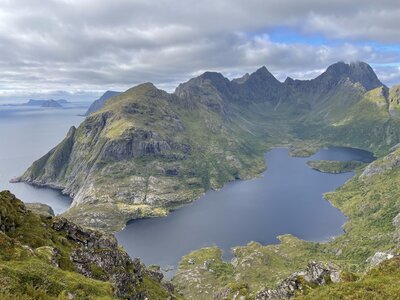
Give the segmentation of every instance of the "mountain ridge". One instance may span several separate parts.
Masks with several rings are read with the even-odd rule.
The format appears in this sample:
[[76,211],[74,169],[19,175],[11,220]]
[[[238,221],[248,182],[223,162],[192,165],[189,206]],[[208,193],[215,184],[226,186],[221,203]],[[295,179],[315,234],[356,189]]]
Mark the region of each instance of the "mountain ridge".
[[[264,67],[259,68],[242,83],[231,81],[218,72],[206,72],[179,85],[173,94],[158,89],[151,83],[144,83],[108,99],[103,107],[88,116],[78,128],[72,128],[65,139],[51,151],[33,164],[18,180],[37,185],[55,187],[74,198],[72,208],[64,215],[85,226],[110,230],[119,230],[128,220],[140,217],[164,215],[176,207],[194,200],[207,190],[220,188],[225,182],[240,178],[251,178],[265,168],[262,153],[270,147],[278,145],[291,145],[295,148],[302,148],[305,140],[317,145],[332,144],[358,147],[378,151],[388,150],[399,137],[397,131],[392,129],[400,126],[398,119],[389,113],[389,107],[378,104],[379,93],[368,92],[362,83],[354,83],[347,75],[363,79],[368,78],[366,86],[370,87],[381,84],[379,80],[370,85],[371,69],[362,63],[352,64],[337,63],[327,68],[325,72],[313,80],[281,83]],[[368,139],[364,138],[366,128],[371,128]],[[359,116],[354,107],[366,113]]]

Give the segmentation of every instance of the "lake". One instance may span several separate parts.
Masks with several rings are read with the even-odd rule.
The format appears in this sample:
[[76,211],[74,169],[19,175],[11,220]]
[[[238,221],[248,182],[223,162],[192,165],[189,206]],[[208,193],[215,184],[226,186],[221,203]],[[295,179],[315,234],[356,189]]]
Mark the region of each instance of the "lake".
[[[115,235],[131,257],[139,257],[147,264],[157,264],[163,267],[176,266],[183,255],[193,250],[208,246],[217,246],[223,249],[225,259],[231,258],[230,247],[244,245],[251,241],[255,241],[265,244],[278,243],[276,236],[283,234],[292,234],[302,239],[314,241],[325,241],[342,233],[342,226],[346,220],[344,215],[323,198],[323,193],[335,190],[353,176],[353,172],[338,174],[326,174],[311,169],[305,164],[309,160],[359,160],[368,162],[374,159],[371,153],[357,149],[334,147],[327,149],[323,149],[310,158],[296,158],[288,156],[288,150],[279,147],[264,154],[268,168],[260,177],[252,180],[229,182],[221,190],[208,192],[198,200],[173,212],[169,216],[162,218],[135,220],[129,223],[124,230]],[[13,184],[9,183],[10,179],[20,175],[37,159],[46,153],[64,138],[70,126],[79,124],[84,119],[77,115],[85,112],[86,106],[78,106],[67,109],[52,109],[0,106],[0,189],[8,189],[25,202],[40,202],[50,205],[57,214],[67,210],[72,200],[55,190],[35,187],[23,183]]]
[[323,198],[323,193],[335,190],[353,176],[353,172],[337,174],[321,173],[310,168],[305,164],[309,160],[338,160],[342,161],[359,160],[370,163],[374,158],[372,154],[358,149],[333,147],[326,149],[322,149],[312,157],[306,158],[289,157],[287,149],[276,148],[266,153],[265,157],[268,167],[261,177],[251,180],[230,182],[218,191],[210,191],[193,203],[175,211],[166,217],[154,219],[144,219],[131,221],[124,230],[116,234],[118,241],[132,257],[139,257],[147,264],[157,264],[163,267],[176,266],[182,256],[193,250],[209,246],[217,246],[223,249],[225,259],[231,258],[230,247],[244,245],[251,241],[255,241],[265,244],[273,244],[278,242],[276,236],[284,234],[291,234],[302,239],[313,241],[325,241],[342,233],[342,226],[346,220],[344,215]]

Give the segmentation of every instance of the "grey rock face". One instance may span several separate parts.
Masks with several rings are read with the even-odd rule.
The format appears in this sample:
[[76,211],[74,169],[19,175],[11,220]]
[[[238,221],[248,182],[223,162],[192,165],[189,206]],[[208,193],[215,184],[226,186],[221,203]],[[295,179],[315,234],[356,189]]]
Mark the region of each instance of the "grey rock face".
[[336,283],[340,281],[340,272],[336,266],[329,264],[318,262],[313,261],[308,264],[307,268],[303,271],[294,273],[280,283],[277,289],[271,290],[262,290],[256,294],[256,300],[275,299],[288,299],[294,296],[296,292],[304,288],[304,284],[302,279],[308,283],[322,285],[332,282]]
[[158,282],[159,282],[160,284],[164,277],[164,274],[162,272],[160,267],[158,266],[148,266],[146,269],[146,273]]
[[367,64],[363,62],[353,62],[349,64],[343,62],[339,62],[329,66],[327,71],[322,75],[326,77],[330,76],[333,79],[349,78],[353,83],[359,82],[366,90],[370,90],[384,85],[379,81],[377,76],[371,67]]
[[239,78],[236,78],[231,81],[237,83],[239,84],[242,84],[248,80],[250,76],[250,75],[251,74],[247,73],[246,74]]
[[105,144],[101,156],[102,159],[109,160],[121,160],[136,157],[150,155],[158,155],[173,149],[175,145],[168,143],[170,142],[159,137],[157,133],[152,131],[138,129],[133,132],[128,136],[125,136],[123,139],[113,140]]
[[367,259],[367,261],[370,265],[372,267],[379,265],[381,263],[386,260],[390,259],[394,257],[394,255],[391,251],[388,251],[384,252],[377,252],[371,257]]
[[129,256],[123,250],[119,249],[118,244],[114,236],[100,233],[95,231],[85,230],[79,226],[68,221],[64,218],[56,218],[52,224],[54,230],[66,232],[66,238],[72,240],[82,246],[73,251],[70,258],[76,268],[77,271],[87,277],[103,280],[110,280],[113,284],[115,288],[115,293],[117,297],[128,299],[134,299],[135,292],[135,288],[142,279],[142,274],[144,267],[139,259],[131,260]]
[[25,205],[27,209],[37,214],[45,216],[53,216],[55,215],[53,209],[48,205],[41,203],[26,203]]
[[391,170],[400,166],[400,156],[397,150],[380,159],[376,161],[375,161],[368,165],[360,176],[360,179],[366,179],[378,174]]

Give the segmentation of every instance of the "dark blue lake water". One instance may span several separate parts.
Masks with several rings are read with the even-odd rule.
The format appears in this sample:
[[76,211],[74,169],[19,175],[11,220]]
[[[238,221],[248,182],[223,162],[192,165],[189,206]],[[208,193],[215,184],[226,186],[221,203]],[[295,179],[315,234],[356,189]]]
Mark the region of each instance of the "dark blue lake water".
[[342,226],[346,220],[344,215],[323,198],[323,193],[335,190],[353,176],[353,172],[338,174],[322,173],[309,168],[305,163],[309,160],[336,160],[347,161],[351,160],[372,161],[374,157],[371,153],[357,149],[335,147],[321,150],[310,158],[297,158],[288,156],[288,149],[275,148],[264,155],[269,169],[259,178],[245,181],[236,181],[226,184],[221,190],[208,192],[197,201],[173,212],[165,218],[135,220],[129,223],[123,231],[116,234],[118,240],[132,257],[140,257],[146,264],[157,264],[164,267],[176,266],[181,257],[193,250],[208,246],[217,246],[223,249],[225,258],[230,258],[230,247],[246,244],[252,240],[265,244],[277,243],[277,236],[283,234],[292,234],[302,239],[314,241],[324,241],[342,233]]

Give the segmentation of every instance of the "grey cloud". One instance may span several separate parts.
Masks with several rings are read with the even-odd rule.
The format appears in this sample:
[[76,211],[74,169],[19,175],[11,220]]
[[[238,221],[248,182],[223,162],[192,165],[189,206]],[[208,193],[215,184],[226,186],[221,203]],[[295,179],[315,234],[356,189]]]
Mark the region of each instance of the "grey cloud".
[[[379,51],[371,46],[365,46],[354,42],[366,40],[398,45],[400,41],[397,31],[400,26],[398,1],[369,2],[360,0],[319,1],[259,0],[240,1],[226,0],[214,1],[162,0],[158,1],[58,0],[0,0],[0,88],[8,93],[14,90],[19,93],[35,90],[64,90],[76,91],[85,90],[124,89],[144,81],[151,81],[170,90],[178,83],[205,70],[216,70],[233,77],[251,71],[264,64],[282,81],[287,76],[299,78],[311,78],[329,64],[339,60],[364,60],[375,64],[381,76],[391,82],[399,77],[386,75],[380,64],[398,62],[399,54],[395,51]],[[336,43],[328,45],[289,44],[272,42],[266,34],[270,28],[287,26],[305,34],[314,33],[322,34],[331,39],[340,39]]]

